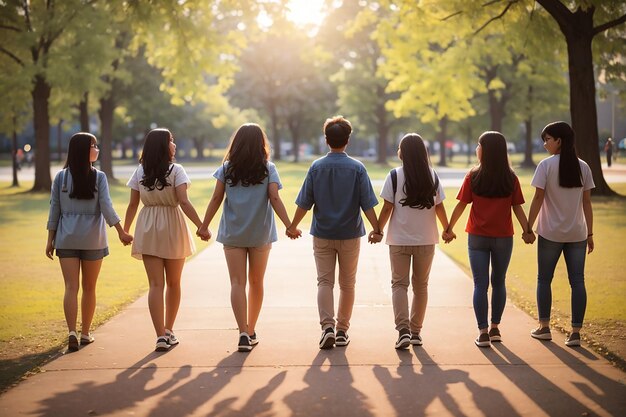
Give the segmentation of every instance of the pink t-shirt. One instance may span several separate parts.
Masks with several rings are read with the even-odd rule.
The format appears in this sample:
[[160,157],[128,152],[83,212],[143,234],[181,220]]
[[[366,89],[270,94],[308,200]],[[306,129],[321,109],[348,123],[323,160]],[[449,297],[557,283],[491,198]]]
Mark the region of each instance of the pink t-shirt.
[[483,197],[475,194],[471,188],[471,173],[467,173],[461,188],[458,193],[457,200],[467,204],[472,203],[470,213],[465,231],[472,234],[490,237],[509,237],[514,235],[511,212],[511,206],[520,205],[525,202],[517,176],[514,176],[514,187],[513,192],[510,196],[504,197]]

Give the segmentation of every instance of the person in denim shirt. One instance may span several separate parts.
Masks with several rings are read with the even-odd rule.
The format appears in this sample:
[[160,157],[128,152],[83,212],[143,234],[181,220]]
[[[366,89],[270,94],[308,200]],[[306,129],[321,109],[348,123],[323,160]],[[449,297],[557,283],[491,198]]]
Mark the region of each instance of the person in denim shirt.
[[79,341],[76,330],[78,308],[77,299],[79,287],[79,277],[82,270],[83,289],[81,305],[82,330],[80,340],[81,345],[91,344],[94,340],[89,331],[96,307],[96,284],[103,258],[109,254],[105,224],[116,227],[120,240],[126,245],[134,239],[122,229],[119,217],[112,207],[106,175],[91,165],[97,160],[99,152],[95,136],[80,132],[72,136],[69,143],[67,161],[63,170],[56,175],[52,186],[49,215],[47,224],[48,238],[45,251],[48,258],[53,259],[54,249],[59,259],[65,283],[64,310],[69,333],[68,340],[68,351],[78,351]]
[[[330,152],[325,156],[313,162],[307,174],[296,201],[297,208],[292,224],[287,230],[288,237],[298,236],[297,226],[309,209],[313,208],[313,219],[310,232],[314,237],[314,253],[318,277],[318,306],[322,335],[319,345],[320,349],[328,349],[334,346],[346,346],[349,342],[348,332],[354,301],[354,291],[360,246],[360,238],[366,234],[360,211],[362,209],[373,229],[370,235],[370,242],[380,242],[382,236],[374,209],[378,202],[365,167],[361,162],[348,156],[345,152],[352,129],[351,123],[340,115],[326,120],[323,129]],[[339,277],[340,295],[337,321],[334,316],[333,291],[335,279],[335,269],[337,261],[339,265]],[[335,335],[335,323],[338,329]]]

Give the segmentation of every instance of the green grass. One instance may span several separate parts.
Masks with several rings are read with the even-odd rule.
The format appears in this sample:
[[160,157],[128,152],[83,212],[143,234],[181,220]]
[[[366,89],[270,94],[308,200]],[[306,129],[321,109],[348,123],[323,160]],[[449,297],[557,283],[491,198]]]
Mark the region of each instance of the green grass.
[[[9,188],[9,182],[0,183],[0,283],[3,293],[0,307],[0,391],[25,372],[59,351],[65,342],[66,330],[62,307],[63,281],[57,259],[51,261],[44,256],[47,233],[45,229],[50,195],[27,193],[32,184],[22,181],[20,188]],[[624,249],[619,243],[626,228],[626,199],[593,198],[596,251],[588,257],[586,270],[589,299],[587,313],[587,322],[601,324],[618,321],[618,330],[622,332],[626,314],[626,308],[623,301],[626,290],[626,276],[617,268],[622,268]],[[94,324],[101,324],[147,290],[147,281],[141,262],[129,256],[130,248],[120,245],[114,229],[109,229],[110,256],[105,258],[98,283],[98,302]],[[521,240],[519,227],[516,226],[515,246],[507,280],[509,293],[518,304],[533,313],[536,273],[536,246],[524,245]],[[280,194],[291,216],[295,208],[294,202],[310,163],[277,162],[283,186]],[[569,290],[562,261],[557,270],[553,286],[554,306],[558,317],[569,317]],[[440,247],[468,272],[466,233],[463,232],[469,207],[456,228],[458,239],[451,244]],[[213,191],[214,179],[194,180],[188,193],[201,218]],[[123,217],[129,194],[129,189],[120,183],[111,185],[111,193],[116,211]],[[366,164],[372,180],[383,180],[391,167],[399,163],[392,158],[387,166],[370,163]],[[530,201],[533,191],[529,185],[532,171],[518,169],[526,200]],[[447,188],[446,207],[449,215],[455,204],[456,188]],[[209,228],[216,235],[220,215],[219,211]],[[626,194],[626,183],[612,186],[619,193]],[[456,168],[465,168],[465,158],[458,155]],[[209,244],[196,239],[198,252]],[[304,223],[310,222],[310,214],[304,219]],[[380,192],[380,186],[375,186],[376,195]]]

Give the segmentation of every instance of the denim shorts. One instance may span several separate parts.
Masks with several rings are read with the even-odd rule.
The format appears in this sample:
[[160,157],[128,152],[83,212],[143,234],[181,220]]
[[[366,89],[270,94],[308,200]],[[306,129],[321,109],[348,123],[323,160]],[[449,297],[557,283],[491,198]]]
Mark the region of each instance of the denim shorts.
[[93,261],[102,259],[109,255],[108,247],[103,249],[89,250],[67,249],[56,249],[56,253],[57,257],[62,258],[79,258],[80,260],[84,260]]

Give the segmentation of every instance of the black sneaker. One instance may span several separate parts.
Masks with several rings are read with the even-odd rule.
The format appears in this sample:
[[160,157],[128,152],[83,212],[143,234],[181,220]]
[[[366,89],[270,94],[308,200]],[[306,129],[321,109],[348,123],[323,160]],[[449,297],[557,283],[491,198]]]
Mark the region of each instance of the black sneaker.
[[491,345],[490,338],[488,333],[480,333],[478,337],[475,340],[475,344],[480,347],[490,347]]
[[350,339],[346,332],[347,331],[339,330],[336,334],[335,342],[335,346],[346,346],[350,343]]
[[399,330],[399,336],[396,342],[395,347],[397,349],[405,349],[409,347],[411,343],[411,335],[409,330],[405,328]]
[[565,344],[570,347],[575,346],[580,346],[581,342],[580,333],[578,332],[574,332],[569,335],[565,341]]
[[68,337],[68,351],[73,352],[78,351],[79,349],[79,342],[78,337],[75,331],[70,331]]
[[322,335],[319,344],[319,348],[322,349],[329,349],[333,347],[335,343],[335,333],[333,328],[329,327],[322,332]]
[[423,341],[420,334],[419,333],[417,334],[411,334],[410,344],[416,346],[422,346],[423,342]]
[[241,352],[248,352],[252,350],[252,346],[249,335],[247,333],[243,332],[239,335],[238,351]]
[[171,347],[166,336],[161,336],[159,337],[158,337],[156,342],[155,349],[156,352],[161,352],[168,351]]
[[501,342],[501,334],[498,328],[493,328],[489,330],[488,334],[491,342]]
[[540,327],[530,332],[531,336],[536,339],[545,340],[550,340],[552,339],[551,332],[549,327]]
[[259,342],[259,338],[258,340],[257,335],[255,331],[253,334],[249,336],[251,345],[254,346],[256,346]]

